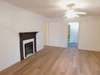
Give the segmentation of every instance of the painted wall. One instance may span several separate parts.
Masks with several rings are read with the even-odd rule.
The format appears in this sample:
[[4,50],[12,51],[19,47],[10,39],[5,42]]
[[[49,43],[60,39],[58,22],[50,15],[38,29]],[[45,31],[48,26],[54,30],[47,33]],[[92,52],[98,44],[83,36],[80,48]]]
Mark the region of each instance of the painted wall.
[[79,31],[78,48],[84,50],[95,50],[100,51],[100,17],[98,16],[87,16],[74,20],[65,20],[61,18],[51,18],[48,23],[48,32],[47,30],[48,36],[48,41],[46,45],[54,46],[63,47],[67,47],[68,33],[68,27],[67,23],[70,22],[77,22],[78,20],[79,24]]
[[[48,21],[44,24],[46,25],[43,25],[44,38],[44,41],[45,45],[48,45],[49,33],[49,26]],[[47,20],[48,20],[48,19],[47,18]]]
[[67,29],[68,31],[67,26],[67,22],[66,22],[63,20],[59,18],[50,18],[48,22],[48,24],[47,28],[48,26],[47,30],[48,28],[47,33],[47,40],[48,40],[46,44],[47,45],[51,46],[64,47],[66,48],[67,46],[67,34],[68,36],[67,31],[68,33]]
[[37,35],[37,44],[38,50],[42,49],[44,45],[43,32],[43,26],[45,19],[45,17],[39,15],[34,13],[32,13],[24,9],[20,8],[17,7],[5,2],[1,1],[0,2],[0,70],[2,70],[13,64],[14,64],[19,61],[20,61],[20,57],[19,42],[19,37],[18,33],[21,32],[25,32],[38,31],[39,33]]
[[79,48],[85,50],[95,50],[100,51],[100,17],[98,16],[90,16],[82,18],[78,21],[80,21],[80,26],[79,39]]

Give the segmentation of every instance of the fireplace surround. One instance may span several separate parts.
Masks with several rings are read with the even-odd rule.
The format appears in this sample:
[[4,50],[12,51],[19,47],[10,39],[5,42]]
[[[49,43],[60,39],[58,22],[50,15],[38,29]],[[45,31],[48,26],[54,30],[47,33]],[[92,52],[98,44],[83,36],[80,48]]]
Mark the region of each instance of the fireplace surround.
[[34,54],[35,53],[34,44],[34,38],[31,39],[23,40],[23,53],[24,59],[25,59]]
[[25,59],[30,56],[36,53],[37,51],[36,40],[36,36],[37,32],[21,32],[20,34],[19,32],[20,44],[20,56],[21,60]]

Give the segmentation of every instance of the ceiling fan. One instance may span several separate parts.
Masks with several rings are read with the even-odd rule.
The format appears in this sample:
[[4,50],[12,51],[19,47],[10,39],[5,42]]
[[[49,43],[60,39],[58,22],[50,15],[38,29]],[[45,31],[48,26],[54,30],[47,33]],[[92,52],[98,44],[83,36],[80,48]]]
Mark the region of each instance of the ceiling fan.
[[69,3],[71,4],[67,4],[66,7],[66,11],[65,16],[68,18],[75,18],[88,14],[86,12],[80,11],[77,10],[76,5],[75,3]]

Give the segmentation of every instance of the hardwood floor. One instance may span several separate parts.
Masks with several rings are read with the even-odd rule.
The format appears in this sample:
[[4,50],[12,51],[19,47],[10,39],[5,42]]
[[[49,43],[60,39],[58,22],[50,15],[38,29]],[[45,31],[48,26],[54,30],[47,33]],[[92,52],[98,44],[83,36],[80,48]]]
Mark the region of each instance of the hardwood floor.
[[100,52],[86,51],[80,51],[80,60],[81,62],[80,63],[81,67],[80,68],[82,75],[100,75]]
[[100,75],[100,53],[96,52],[83,51],[79,51],[76,49],[68,49],[53,47],[45,47],[43,50],[29,58],[19,63],[18,63],[15,65],[1,72],[0,71],[0,75]]

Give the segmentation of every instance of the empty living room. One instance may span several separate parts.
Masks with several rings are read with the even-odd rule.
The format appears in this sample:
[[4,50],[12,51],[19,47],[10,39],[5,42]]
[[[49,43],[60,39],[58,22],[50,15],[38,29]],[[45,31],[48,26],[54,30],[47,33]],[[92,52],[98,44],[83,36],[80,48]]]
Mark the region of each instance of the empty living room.
[[100,0],[0,0],[0,52],[0,75],[100,75]]

